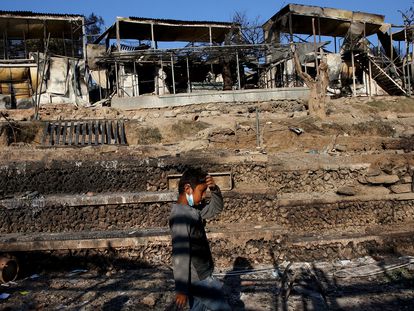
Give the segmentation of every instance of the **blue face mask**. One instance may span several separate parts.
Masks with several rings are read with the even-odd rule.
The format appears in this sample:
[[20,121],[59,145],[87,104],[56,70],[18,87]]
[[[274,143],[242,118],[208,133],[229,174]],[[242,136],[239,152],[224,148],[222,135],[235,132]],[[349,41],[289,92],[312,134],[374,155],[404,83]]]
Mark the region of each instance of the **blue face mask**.
[[193,207],[194,205],[194,203],[193,194],[188,195],[186,192],[186,198],[189,206]]

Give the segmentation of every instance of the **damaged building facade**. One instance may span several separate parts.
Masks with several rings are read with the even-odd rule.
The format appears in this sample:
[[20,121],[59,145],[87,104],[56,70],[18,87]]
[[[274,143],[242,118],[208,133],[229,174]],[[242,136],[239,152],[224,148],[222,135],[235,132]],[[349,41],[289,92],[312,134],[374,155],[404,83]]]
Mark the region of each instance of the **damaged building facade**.
[[18,12],[0,11],[0,28],[2,32],[0,39],[0,101],[5,108],[26,108],[51,103],[72,103],[82,105],[87,105],[89,101],[85,64],[85,49],[86,43],[84,33],[84,17],[80,15],[35,13],[31,12]]
[[[318,65],[323,60],[328,66],[329,78],[328,95],[336,96],[411,95],[412,63],[410,55],[411,45],[409,30],[401,28],[394,34],[392,25],[385,22],[384,15],[320,7],[289,4],[263,24],[264,42],[258,45],[245,42],[240,34],[243,30],[242,25],[233,23],[204,22],[118,17],[115,23],[104,32],[89,49],[89,64],[94,63],[92,75],[100,88],[100,98],[106,93],[111,93],[115,100],[134,97],[138,100],[143,95],[154,95],[160,97],[167,95],[203,93],[209,92],[210,96],[215,92],[249,90],[273,90],[273,95],[286,89],[296,90],[305,86],[295,67],[291,45],[295,44],[303,71],[315,78],[318,74]],[[173,48],[163,48],[163,42],[185,43],[185,47]],[[256,100],[269,99],[256,93]],[[405,54],[400,44],[405,44]],[[395,47],[397,41],[399,49]]]
[[[89,58],[89,63],[95,63],[90,67],[95,81],[103,88],[108,89],[118,97],[137,97],[143,95],[160,95],[212,91],[231,90],[235,88],[241,89],[243,73],[241,71],[239,49],[253,49],[249,45],[238,45],[238,49],[228,44],[239,41],[240,28],[239,24],[220,22],[171,20],[157,19],[149,19],[133,17],[126,18],[118,17],[115,23],[104,32],[96,41],[96,45],[89,46],[88,56],[94,55],[94,59]],[[162,45],[177,46],[173,48],[163,48]]]
[[[285,42],[294,42],[297,46],[298,52],[303,70],[313,76],[318,74],[318,65],[322,60],[329,65],[329,84],[328,91],[333,95],[366,95],[370,96],[381,95],[411,95],[412,73],[410,52],[411,40],[405,36],[406,30],[399,30],[397,35],[393,35],[392,25],[384,22],[384,16],[375,14],[312,6],[289,4],[282,9],[266,22],[263,26],[266,43],[278,44]],[[302,85],[297,77],[292,52],[285,55],[269,56],[267,62],[269,66],[267,75],[272,87]],[[405,41],[406,53],[401,53],[401,40]],[[400,40],[398,52],[394,45],[394,39]]]
[[295,69],[292,44],[299,55],[301,70],[314,78],[318,77],[318,65],[322,61],[328,65],[329,80],[328,95],[341,96],[412,95],[412,28],[403,26],[393,33],[396,26],[386,23],[383,15],[312,6],[288,4],[262,25],[265,41],[255,44],[243,40],[243,25],[234,22],[190,21],[133,17],[120,17],[97,38],[93,44],[86,44],[85,25],[84,17],[80,15],[46,14],[27,12],[0,12],[0,22],[2,33],[0,48],[0,94],[2,105],[9,108],[38,106],[49,103],[71,103],[84,106],[98,103],[120,108],[170,106],[201,102],[260,101],[307,97],[307,89]]

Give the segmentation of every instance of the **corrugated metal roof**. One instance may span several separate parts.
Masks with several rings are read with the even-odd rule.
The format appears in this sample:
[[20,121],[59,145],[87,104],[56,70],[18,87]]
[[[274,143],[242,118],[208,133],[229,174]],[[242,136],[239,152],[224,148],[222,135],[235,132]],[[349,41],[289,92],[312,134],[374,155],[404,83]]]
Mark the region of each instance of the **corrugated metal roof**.
[[85,16],[78,14],[71,14],[51,13],[41,13],[29,11],[8,11],[0,10],[0,16],[3,15],[11,15],[20,17],[27,17],[25,16],[34,17],[71,17],[69,18],[77,17],[82,18]]
[[196,21],[184,20],[164,19],[146,18],[140,17],[136,17],[130,16],[129,19],[137,21],[148,22],[152,22],[150,21],[161,23],[166,23],[180,25],[184,24],[189,25],[187,24],[200,25],[207,25],[205,24],[218,25],[230,27],[231,25],[242,26],[240,24],[229,22],[208,21]]

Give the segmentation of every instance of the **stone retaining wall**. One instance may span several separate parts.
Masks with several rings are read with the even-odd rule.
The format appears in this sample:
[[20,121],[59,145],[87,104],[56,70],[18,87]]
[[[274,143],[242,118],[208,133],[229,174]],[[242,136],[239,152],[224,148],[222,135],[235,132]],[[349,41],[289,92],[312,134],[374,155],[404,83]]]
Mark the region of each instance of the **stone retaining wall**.
[[[141,160],[121,161],[113,161],[54,161],[50,164],[39,162],[16,163],[0,166],[0,190],[0,196],[36,191],[43,194],[65,193],[69,194],[93,192],[98,193],[102,192],[153,191],[160,191],[167,190],[168,184],[167,176],[185,171],[186,165],[181,165],[178,160],[176,165],[165,165],[161,163]],[[365,174],[366,170],[349,168],[304,170],[300,169],[294,171],[286,170],[271,165],[254,163],[240,164],[225,164],[221,165],[209,163],[203,163],[204,170],[212,172],[232,172],[235,188],[242,187],[268,188],[284,193],[332,191],[343,185],[351,183]]]
[[[351,230],[376,225],[383,225],[403,223],[414,219],[414,200],[349,201],[330,203],[304,203],[291,206],[280,206],[274,195],[227,193],[225,199],[225,210],[215,219],[209,220],[209,227],[229,227],[242,225],[250,229],[255,226],[265,225],[276,226],[287,232],[296,233]],[[38,203],[34,206],[8,208],[0,207],[0,233],[64,232],[119,230],[138,229],[168,227],[168,221],[171,203],[148,203],[90,206],[43,206]]]

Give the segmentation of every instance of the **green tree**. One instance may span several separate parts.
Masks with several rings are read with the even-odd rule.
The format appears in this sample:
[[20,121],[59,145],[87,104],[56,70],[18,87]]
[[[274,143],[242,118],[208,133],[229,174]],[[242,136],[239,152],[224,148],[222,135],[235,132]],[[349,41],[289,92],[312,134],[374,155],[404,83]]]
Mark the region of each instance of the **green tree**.
[[85,31],[88,43],[92,43],[104,30],[104,21],[102,17],[94,14],[95,13],[91,13],[88,17],[85,17]]

